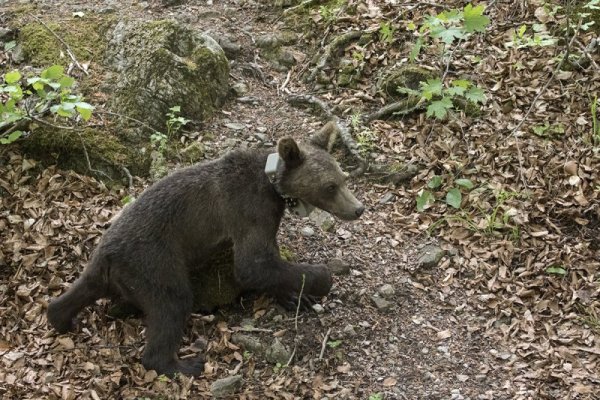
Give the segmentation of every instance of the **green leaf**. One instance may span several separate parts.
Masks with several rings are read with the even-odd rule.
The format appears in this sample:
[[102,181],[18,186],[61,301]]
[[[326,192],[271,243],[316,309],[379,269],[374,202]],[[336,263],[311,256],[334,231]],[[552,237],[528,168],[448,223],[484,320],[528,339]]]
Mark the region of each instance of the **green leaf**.
[[90,118],[92,114],[92,109],[93,111],[94,107],[87,103],[83,102],[76,102],[75,105],[78,112],[84,120],[84,121],[88,121]]
[[43,78],[55,80],[58,79],[63,76],[63,73],[64,69],[62,66],[58,65],[54,65],[44,70],[43,70],[40,76]]
[[483,15],[485,9],[484,5],[480,5],[473,7],[470,3],[463,9],[464,25],[466,33],[480,32],[484,32],[487,25],[489,24],[490,20],[488,17]]
[[431,180],[427,183],[427,187],[428,187],[431,189],[435,189],[441,186],[442,181],[442,177],[437,175],[434,175]]
[[21,79],[21,75],[19,71],[17,70],[13,70],[13,71],[6,73],[4,79],[7,84],[12,84],[16,83]]
[[453,103],[449,97],[444,97],[440,100],[433,101],[427,108],[427,113],[425,114],[429,117],[433,116],[438,119],[442,119],[446,117],[448,110],[453,107]]
[[483,89],[477,86],[476,86],[469,88],[464,95],[466,99],[475,103],[481,103],[485,102],[486,98]]
[[455,182],[458,185],[467,189],[472,189],[474,186],[470,179],[460,178],[462,179],[456,179]]
[[452,86],[444,90],[445,94],[452,96],[463,96],[466,90],[464,87],[458,86]]
[[455,39],[460,39],[465,37],[464,31],[458,27],[451,27],[447,28],[443,27],[436,27],[431,30],[431,36],[435,38],[440,38],[444,43],[448,45],[454,42]]
[[452,81],[452,86],[457,87],[461,87],[466,89],[470,87],[472,84],[472,82],[468,80],[462,79],[457,79]]
[[565,276],[567,272],[565,269],[559,266],[552,266],[554,267],[549,267],[546,269],[546,273],[551,274]]
[[4,50],[7,51],[8,51],[16,47],[17,44],[15,40],[7,42],[4,45]]
[[4,138],[0,138],[0,144],[9,144],[15,141],[20,138],[23,134],[23,132],[18,130],[17,130],[8,135],[8,137]]
[[415,61],[419,54],[421,50],[423,42],[421,37],[419,37],[416,41],[411,50],[409,57],[409,59],[411,63]]
[[442,83],[440,79],[430,79],[425,82],[420,82],[421,87],[422,97],[427,100],[431,100],[434,95],[441,95],[443,87]]
[[461,205],[462,199],[462,195],[459,189],[457,188],[453,188],[448,191],[448,192],[446,196],[446,203],[451,206],[457,209],[459,209]]
[[416,203],[417,207],[417,211],[422,212],[427,206],[430,202],[433,202],[434,198],[432,193],[428,191],[424,190],[418,197],[417,195]]
[[174,113],[179,113],[181,108],[177,105],[178,106],[174,106],[169,109],[171,111]]
[[332,341],[328,341],[327,344],[330,348],[334,348],[338,347],[342,344],[342,340],[336,340]]
[[68,88],[72,87],[75,81],[75,79],[71,77],[67,76],[64,76],[60,78],[58,82],[61,88]]

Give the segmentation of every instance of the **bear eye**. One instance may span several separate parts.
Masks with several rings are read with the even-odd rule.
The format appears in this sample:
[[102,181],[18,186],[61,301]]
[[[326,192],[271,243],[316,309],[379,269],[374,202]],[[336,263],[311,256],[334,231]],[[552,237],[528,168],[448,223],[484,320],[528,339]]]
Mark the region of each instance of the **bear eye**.
[[335,184],[329,184],[326,188],[327,192],[332,193],[334,193],[336,191],[337,187]]

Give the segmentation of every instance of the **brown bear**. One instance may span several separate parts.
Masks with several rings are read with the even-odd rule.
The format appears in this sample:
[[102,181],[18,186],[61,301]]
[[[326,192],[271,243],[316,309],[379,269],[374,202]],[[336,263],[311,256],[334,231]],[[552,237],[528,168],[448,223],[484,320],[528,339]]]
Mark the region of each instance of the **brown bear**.
[[291,138],[283,138],[278,143],[277,152],[280,159],[270,177],[265,170],[270,150],[240,150],[231,152],[219,159],[184,168],[169,175],[145,190],[139,198],[128,206],[104,234],[87,267],[77,281],[60,297],[50,302],[48,309],[48,320],[57,331],[63,333],[72,329],[74,319],[81,309],[104,297],[119,298],[141,310],[145,316],[147,342],[142,359],[144,367],[168,375],[176,373],[199,375],[203,370],[202,358],[182,360],[176,356],[193,301],[189,273],[198,260],[205,259],[216,249],[229,241],[233,246],[235,278],[243,289],[269,293],[285,305],[295,302],[301,290],[306,296],[325,296],[329,291],[333,281],[326,265],[294,264],[281,259],[276,239],[276,235],[287,203],[294,199],[330,212],[341,219],[349,220],[358,218],[365,208],[346,187],[347,178],[329,152],[337,131],[333,124],[327,124],[305,145],[299,145]]

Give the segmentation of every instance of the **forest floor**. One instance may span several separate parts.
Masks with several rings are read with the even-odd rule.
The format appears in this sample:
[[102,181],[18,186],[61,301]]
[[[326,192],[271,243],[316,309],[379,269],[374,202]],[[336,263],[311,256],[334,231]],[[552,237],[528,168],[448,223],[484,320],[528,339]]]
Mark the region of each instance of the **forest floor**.
[[[338,277],[320,312],[287,313],[265,298],[251,298],[210,315],[192,315],[180,357],[203,351],[208,359],[204,376],[164,378],[140,366],[145,330],[142,319],[113,320],[106,316],[108,300],[83,311],[77,332],[58,336],[47,324],[45,313],[48,301],[79,275],[100,236],[121,208],[123,196],[139,194],[150,182],[136,177],[132,189],[108,187],[97,179],[42,165],[15,150],[0,151],[0,395],[5,399],[209,398],[214,381],[236,374],[244,377],[240,390],[230,398],[251,399],[335,398],[384,399],[600,399],[600,143],[593,141],[591,106],[600,86],[598,51],[585,52],[596,35],[591,31],[563,31],[565,9],[552,14],[542,1],[492,1],[486,12],[491,21],[486,31],[459,44],[448,63],[426,48],[419,59],[420,64],[459,77],[467,77],[485,89],[487,100],[478,117],[456,111],[443,124],[419,114],[370,123],[359,144],[382,162],[425,165],[411,181],[399,185],[376,183],[368,173],[352,181],[351,188],[368,207],[362,219],[350,222],[337,221],[332,231],[324,232],[312,220],[284,217],[279,239],[300,261],[325,262],[336,257],[349,265],[349,274]],[[258,147],[288,134],[302,140],[324,122],[309,110],[289,105],[288,94],[313,94],[344,109],[375,111],[383,104],[372,90],[378,68],[405,60],[416,38],[408,23],[419,25],[427,14],[465,5],[453,0],[441,6],[428,2],[352,1],[360,12],[346,16],[343,6],[329,23],[323,20],[327,10],[316,7],[304,16],[313,20],[316,31],[288,47],[298,63],[288,73],[262,58],[255,38],[285,29],[280,8],[251,1],[186,1],[170,8],[157,1],[37,1],[34,12],[41,18],[58,18],[112,8],[120,17],[152,19],[174,18],[218,37],[226,36],[242,46],[231,70],[232,83],[244,83],[250,92],[243,99],[232,98],[218,115],[201,125],[195,140],[201,140],[210,159],[238,146]],[[301,80],[324,43],[348,29],[379,30],[383,21],[392,21],[398,40],[346,45],[338,56],[363,52],[362,74],[354,90],[336,86],[336,66],[325,68],[333,85],[316,90]],[[275,364],[232,343],[236,331],[269,345],[276,339],[294,354],[289,366]],[[553,46],[505,47],[516,28],[544,22],[558,41]],[[469,178],[476,188],[463,194],[463,207],[457,211],[443,201],[455,178]],[[414,201],[434,175],[444,177],[443,186],[432,190],[438,199],[419,213]],[[447,252],[436,267],[425,269],[417,261],[426,245],[437,244]],[[566,45],[588,62],[557,70]],[[379,308],[372,299],[386,283],[392,286],[380,294],[391,303]],[[341,159],[345,168],[352,169],[351,156]]]

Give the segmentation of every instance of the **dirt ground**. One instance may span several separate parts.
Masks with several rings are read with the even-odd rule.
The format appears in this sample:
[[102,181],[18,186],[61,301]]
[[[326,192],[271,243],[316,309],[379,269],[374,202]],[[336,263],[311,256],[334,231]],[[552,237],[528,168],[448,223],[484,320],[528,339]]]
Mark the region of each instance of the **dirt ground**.
[[[467,71],[489,94],[481,117],[458,116],[450,123],[436,123],[419,115],[372,123],[373,148],[382,160],[421,164],[427,166],[413,180],[399,185],[377,183],[367,174],[352,181],[351,187],[368,209],[358,221],[337,221],[331,233],[323,231],[311,220],[285,216],[279,239],[300,261],[325,262],[337,257],[350,266],[349,274],[336,276],[334,288],[318,312],[285,312],[266,298],[247,298],[212,315],[192,315],[180,356],[204,352],[208,360],[203,377],[166,379],[140,366],[145,328],[141,319],[113,320],[105,315],[110,302],[102,301],[82,313],[77,333],[58,335],[46,324],[46,304],[79,275],[98,239],[122,206],[123,196],[140,193],[150,182],[136,178],[132,189],[110,188],[94,178],[42,165],[13,149],[0,155],[0,393],[3,399],[80,399],[211,398],[211,383],[231,375],[242,375],[243,383],[233,399],[600,399],[600,266],[599,148],[583,140],[589,127],[589,95],[598,92],[600,78],[595,61],[588,69],[570,71],[569,77],[553,79],[523,129],[511,133],[555,68],[561,47],[532,49],[522,53],[501,48],[508,30],[536,20],[537,2],[490,2],[491,25],[482,37],[466,44],[465,54],[455,55],[457,73]],[[187,1],[169,8],[156,1],[36,1],[38,17],[115,7],[119,15],[146,19],[175,18],[214,35],[235,38],[242,49],[232,64],[231,81],[245,83],[250,90],[245,98],[229,100],[219,115],[201,125],[208,159],[234,148],[266,146],[256,135],[262,132],[270,143],[287,134],[302,139],[324,122],[315,113],[289,104],[286,95],[311,93],[342,106],[356,101],[369,111],[382,105],[358,95],[375,80],[366,77],[359,88],[313,92],[298,76],[307,67],[320,40],[313,39],[290,46],[301,61],[287,73],[263,59],[254,42],[257,36],[284,29],[280,8],[251,1]],[[469,194],[473,207],[453,218],[444,218],[451,210],[441,201],[422,213],[416,211],[415,198],[433,174],[457,174],[457,170],[487,190]],[[274,363],[233,343],[233,335],[241,332],[269,345],[277,338],[294,355],[289,366]],[[413,17],[436,9],[435,5],[366,0],[369,10],[378,10],[384,17],[410,9]],[[437,244],[447,252],[435,268],[423,268],[418,261],[425,245]],[[565,129],[559,138],[536,136],[528,127],[560,121]],[[491,232],[481,227],[486,217],[498,210],[513,219]],[[387,307],[379,308],[371,298],[387,283],[392,287]],[[376,17],[365,17],[363,25],[343,20],[327,32],[380,23]],[[568,161],[577,162],[577,182],[564,173]],[[389,63],[407,56],[400,50],[385,52]],[[345,168],[352,169],[353,159],[337,149]],[[584,49],[594,36],[591,32],[577,38]],[[567,270],[563,275],[547,273],[549,266]],[[476,56],[484,61],[473,67],[467,59]],[[250,62],[262,73],[248,73]],[[516,194],[499,200],[499,191]]]

